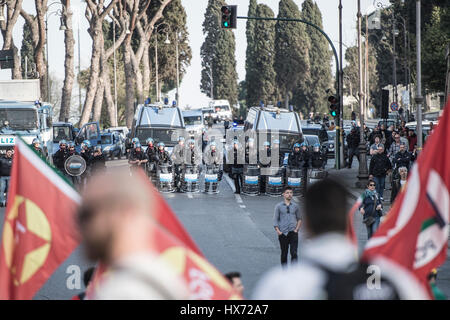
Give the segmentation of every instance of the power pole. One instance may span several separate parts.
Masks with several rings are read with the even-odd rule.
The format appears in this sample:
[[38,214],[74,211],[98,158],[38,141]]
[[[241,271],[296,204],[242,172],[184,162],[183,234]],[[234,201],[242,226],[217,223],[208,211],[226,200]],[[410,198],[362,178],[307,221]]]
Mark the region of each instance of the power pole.
[[417,129],[417,143],[419,154],[423,147],[422,124],[422,107],[423,99],[422,95],[421,78],[421,0],[416,0],[416,48],[417,48],[416,52],[416,56],[417,62],[416,60],[417,82],[417,91],[415,100],[416,102],[416,107]]

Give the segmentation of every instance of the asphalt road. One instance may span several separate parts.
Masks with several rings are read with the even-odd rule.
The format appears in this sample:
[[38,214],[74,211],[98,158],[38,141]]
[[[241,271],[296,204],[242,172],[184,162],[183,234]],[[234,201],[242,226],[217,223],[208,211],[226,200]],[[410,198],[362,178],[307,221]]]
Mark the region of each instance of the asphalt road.
[[[272,225],[273,209],[276,204],[281,201],[281,197],[235,195],[232,184],[230,179],[224,175],[224,179],[219,184],[219,194],[211,195],[200,193],[190,195],[181,193],[164,194],[165,198],[208,260],[222,272],[237,271],[242,273],[246,297],[251,297],[254,287],[263,274],[272,268],[279,265],[280,253],[278,240]],[[40,291],[36,294],[35,299],[68,299],[83,290],[83,284],[79,288],[71,281],[75,272],[79,270],[82,274],[92,263],[86,261],[80,246],[58,269]],[[450,264],[446,263],[441,269],[438,280],[438,286],[450,297]],[[359,247],[361,251],[367,238],[359,213],[355,217],[355,229],[358,237]],[[117,167],[127,166],[126,160],[108,162],[109,171]],[[301,228],[299,254],[301,259],[302,246],[306,241]],[[0,226],[2,231],[4,216],[4,209],[0,208]],[[329,161],[328,167],[332,167],[334,161]],[[358,164],[356,160],[353,165],[355,168]]]

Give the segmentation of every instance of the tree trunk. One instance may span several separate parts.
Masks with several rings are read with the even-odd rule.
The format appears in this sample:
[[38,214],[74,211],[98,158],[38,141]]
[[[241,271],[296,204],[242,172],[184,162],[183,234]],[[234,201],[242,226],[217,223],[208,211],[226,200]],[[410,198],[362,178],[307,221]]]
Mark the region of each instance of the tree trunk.
[[97,90],[98,82],[99,78],[100,60],[102,48],[102,43],[101,39],[102,33],[102,26],[101,21],[96,20],[93,24],[94,28],[91,33],[91,36],[93,40],[92,47],[91,64],[89,80],[86,94],[86,98],[82,113],[80,120],[80,127],[88,122],[90,118],[95,97]]
[[47,0],[35,0],[36,12],[36,17],[38,28],[39,41],[35,49],[35,59],[37,72],[39,73],[41,93],[41,96],[43,99],[50,100],[50,95],[51,89],[47,87],[49,74],[46,65],[46,59],[44,55],[44,51],[46,42],[46,29],[45,18],[47,10]]
[[105,87],[104,78],[104,74],[103,69],[102,71],[99,78],[96,95],[95,96],[93,107],[94,111],[93,112],[93,116],[92,121],[96,121],[100,122],[101,115],[103,102],[104,92]]
[[149,56],[149,46],[148,41],[147,43],[144,50],[143,63],[143,86],[144,96],[145,98],[150,96],[150,84],[151,82],[150,75],[151,69],[150,71]]
[[21,62],[18,54],[18,50],[14,43],[13,34],[13,29],[18,19],[20,12],[22,8],[22,4],[23,0],[16,0],[14,1],[8,1],[6,5],[6,16],[5,20],[0,23],[0,26],[3,39],[3,50],[7,50],[12,49],[14,54],[14,66],[12,70],[12,79],[22,79],[21,66]]
[[124,65],[125,71],[126,93],[126,126],[131,129],[134,112],[134,100],[135,96],[134,85],[134,79],[135,73],[134,75],[133,68],[131,58],[131,49],[132,51],[131,42],[131,37],[127,37],[124,48]]
[[72,19],[73,13],[71,7],[70,0],[62,0],[62,4],[66,7],[65,13],[64,11],[66,25],[65,36],[65,77],[62,92],[61,108],[60,110],[59,121],[66,121],[70,116],[70,109],[72,97],[72,91],[74,79],[74,38],[72,24]]
[[117,116],[117,112],[111,90],[111,86],[110,73],[109,66],[107,66],[103,74],[103,80],[105,89],[104,92],[105,99],[107,106],[107,110],[110,122],[112,127],[118,126]]

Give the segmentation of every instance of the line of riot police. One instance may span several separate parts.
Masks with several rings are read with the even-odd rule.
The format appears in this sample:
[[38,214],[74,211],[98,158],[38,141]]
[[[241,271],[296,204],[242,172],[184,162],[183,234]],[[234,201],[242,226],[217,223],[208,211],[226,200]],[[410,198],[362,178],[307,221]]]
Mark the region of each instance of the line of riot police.
[[81,150],[77,153],[74,142],[68,142],[65,140],[61,140],[59,144],[59,149],[53,156],[53,162],[55,166],[75,187],[80,188],[85,185],[88,179],[93,173],[106,170],[106,158],[102,152],[101,147],[93,148],[89,140],[84,140],[81,145]]

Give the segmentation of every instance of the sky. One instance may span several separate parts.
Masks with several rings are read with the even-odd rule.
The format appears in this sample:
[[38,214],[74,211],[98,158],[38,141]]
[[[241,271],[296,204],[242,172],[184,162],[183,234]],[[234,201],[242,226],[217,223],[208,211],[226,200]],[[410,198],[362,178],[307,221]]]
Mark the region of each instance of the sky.
[[[208,0],[181,0],[186,11],[190,45],[192,49],[192,57],[191,64],[180,86],[180,103],[182,107],[188,105],[195,108],[207,105],[208,97],[200,92],[201,65],[200,48],[204,40],[202,25]],[[64,32],[59,30],[60,23],[58,15],[51,14],[62,7],[58,4],[51,4],[58,1],[49,1],[50,6],[48,24],[49,39],[48,43],[49,49],[49,72],[62,82],[64,75]],[[86,69],[90,65],[91,45],[91,39],[87,32],[88,24],[84,16],[85,2],[81,0],[72,0],[72,9],[74,13],[73,22],[75,41],[75,72],[77,72],[78,60],[78,25],[80,30],[81,69]],[[329,36],[338,50],[339,40],[338,0],[315,0],[322,13],[324,30]],[[344,55],[346,47],[356,45],[356,24],[357,0],[342,0],[343,8],[343,45]],[[236,57],[239,81],[245,80],[245,66],[246,38],[245,34],[246,20],[237,19],[237,27],[234,31],[236,38]],[[381,2],[385,5],[389,4],[389,0],[361,0],[361,9],[363,14],[374,11],[373,3]],[[229,0],[228,4],[238,5],[238,16],[247,16],[249,0]],[[20,18],[14,29],[14,40],[16,45],[20,50],[24,20]],[[263,3],[271,7],[277,16],[279,0],[258,0],[258,3]],[[34,1],[24,0],[24,9],[30,13],[34,12]],[[11,78],[11,72],[7,70],[0,70],[0,80],[6,80]],[[303,0],[293,0],[301,8]],[[170,92],[170,99],[174,100],[174,92]],[[4,42],[0,38],[0,45]]]

